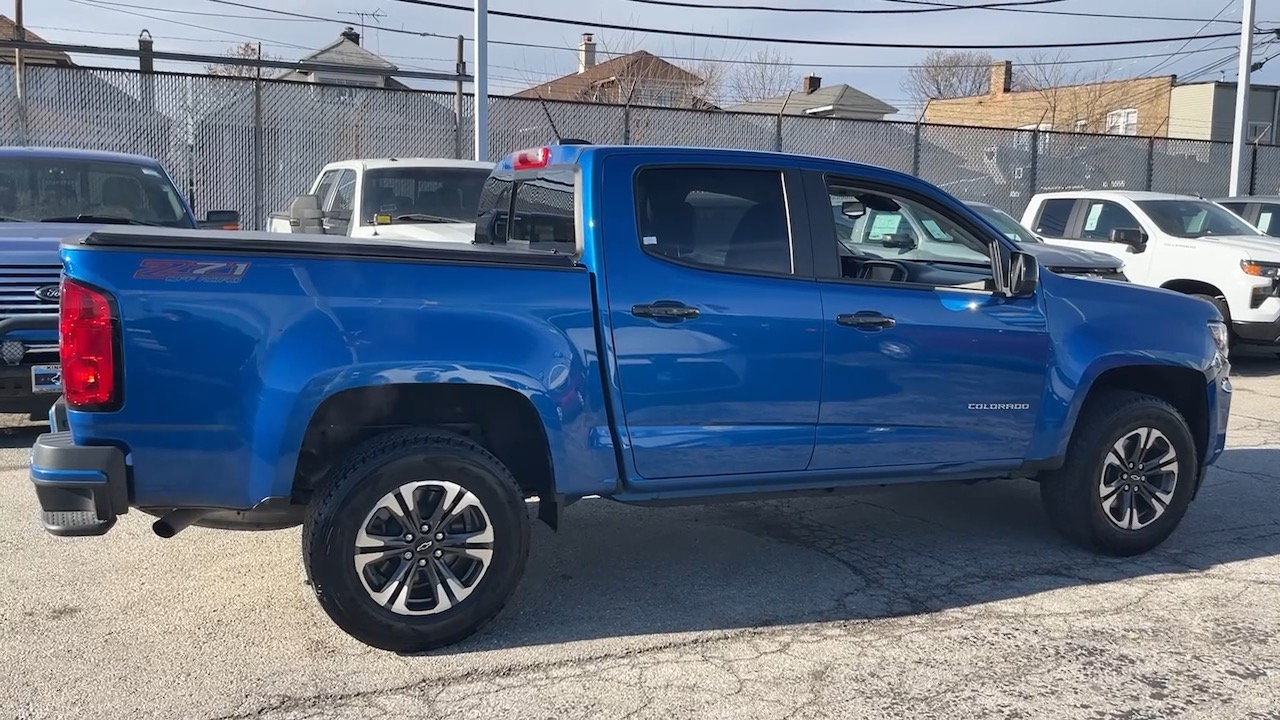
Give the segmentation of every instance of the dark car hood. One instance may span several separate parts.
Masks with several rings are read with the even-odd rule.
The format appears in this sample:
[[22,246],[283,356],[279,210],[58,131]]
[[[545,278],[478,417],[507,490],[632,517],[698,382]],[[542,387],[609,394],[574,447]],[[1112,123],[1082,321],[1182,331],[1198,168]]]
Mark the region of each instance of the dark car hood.
[[1019,243],[1019,248],[1036,257],[1040,265],[1051,270],[1058,269],[1104,270],[1117,271],[1125,264],[1116,257],[1100,252],[1050,245],[1043,243],[1029,243]]
[[86,223],[30,223],[0,222],[0,262],[15,264],[52,264],[61,262],[59,252],[61,242],[65,239],[75,239],[85,237],[101,225]]

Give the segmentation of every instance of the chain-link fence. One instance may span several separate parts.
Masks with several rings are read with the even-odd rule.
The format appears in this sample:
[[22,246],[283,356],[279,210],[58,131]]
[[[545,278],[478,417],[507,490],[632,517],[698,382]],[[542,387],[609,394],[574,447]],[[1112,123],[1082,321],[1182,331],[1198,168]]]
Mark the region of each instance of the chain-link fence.
[[[360,157],[471,157],[474,98],[465,95],[460,119],[456,94],[198,75],[36,66],[26,69],[24,104],[18,105],[11,66],[0,66],[0,144],[75,147],[138,153],[161,159],[201,213],[210,209],[239,209],[247,227],[261,228],[271,212],[284,208],[293,196],[303,193],[324,163]],[[1154,190],[1216,197],[1229,193],[1230,144],[1206,141],[1077,134],[970,127],[551,102],[505,97],[490,98],[490,160],[515,150],[552,141],[556,136],[604,144],[653,144],[775,150],[865,162],[915,174],[964,199],[983,200],[1019,215],[1034,192],[1067,189]],[[1257,146],[1247,155],[1245,188],[1256,194],[1280,192],[1280,146]]]

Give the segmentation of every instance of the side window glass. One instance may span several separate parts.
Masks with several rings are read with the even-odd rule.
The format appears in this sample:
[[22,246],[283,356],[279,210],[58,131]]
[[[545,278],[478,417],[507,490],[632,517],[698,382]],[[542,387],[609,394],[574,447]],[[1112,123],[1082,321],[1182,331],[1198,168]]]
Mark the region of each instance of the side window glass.
[[1280,206],[1270,205],[1264,205],[1259,207],[1259,212],[1256,225],[1260,230],[1268,235],[1275,237],[1280,237],[1280,223],[1276,223],[1273,219],[1277,210]]
[[328,198],[329,193],[333,186],[339,174],[339,170],[331,170],[324,173],[317,184],[314,194],[316,195],[320,204],[323,207]]
[[1081,239],[1100,240],[1109,240],[1112,229],[1140,229],[1140,225],[1130,212],[1118,204],[1108,201],[1090,201],[1086,208],[1084,224],[1081,233]]
[[1052,238],[1065,238],[1067,234],[1067,226],[1076,201],[1072,199],[1060,198],[1046,200],[1043,204],[1034,229],[1037,234]]
[[355,170],[342,170],[336,182],[336,190],[326,211],[332,214],[348,218],[353,207],[356,179]]
[[641,170],[636,179],[638,223],[643,250],[651,255],[718,269],[787,274],[793,273],[791,236],[781,172],[774,171],[719,168],[666,167]]
[[985,242],[957,225],[942,214],[913,201],[859,188],[855,184],[833,181],[828,184],[829,201],[836,217],[835,235],[842,266],[842,275],[847,278],[863,278],[860,262],[877,259],[900,261],[947,262],[985,266],[990,265]]

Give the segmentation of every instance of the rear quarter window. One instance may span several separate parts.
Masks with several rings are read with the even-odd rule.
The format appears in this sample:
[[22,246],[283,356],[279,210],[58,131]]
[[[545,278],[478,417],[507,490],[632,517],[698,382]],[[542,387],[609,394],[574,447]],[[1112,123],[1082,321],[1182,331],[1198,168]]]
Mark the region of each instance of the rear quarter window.
[[1034,232],[1045,236],[1061,238],[1067,236],[1067,226],[1073,209],[1076,203],[1076,199],[1062,198],[1048,199],[1042,204],[1035,222]]
[[511,171],[499,170],[490,175],[481,192],[477,209],[476,242],[486,244],[527,243],[530,247],[567,251],[577,244],[576,209],[576,173],[573,167],[550,167],[537,173],[522,173],[518,176]]

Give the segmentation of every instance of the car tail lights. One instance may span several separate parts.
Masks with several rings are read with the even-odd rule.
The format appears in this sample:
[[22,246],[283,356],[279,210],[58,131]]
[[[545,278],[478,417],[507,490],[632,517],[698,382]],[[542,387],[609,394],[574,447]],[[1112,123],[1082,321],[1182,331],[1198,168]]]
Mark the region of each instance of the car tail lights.
[[63,393],[69,407],[82,410],[110,410],[120,402],[117,334],[112,299],[104,292],[73,279],[65,278],[62,285],[60,301],[60,333]]

